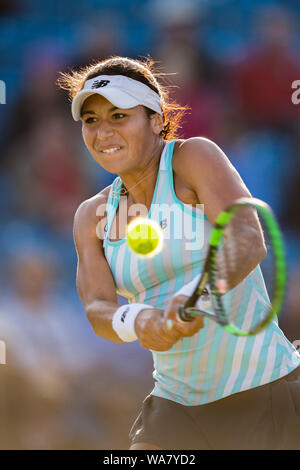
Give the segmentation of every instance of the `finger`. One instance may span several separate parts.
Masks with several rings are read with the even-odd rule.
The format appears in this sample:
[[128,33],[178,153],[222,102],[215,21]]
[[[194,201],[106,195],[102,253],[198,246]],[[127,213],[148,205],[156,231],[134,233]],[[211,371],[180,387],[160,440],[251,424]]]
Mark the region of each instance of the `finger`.
[[176,331],[181,334],[182,332],[182,328],[185,328],[188,322],[185,322],[179,318],[179,307],[183,306],[186,298],[185,296],[180,296],[181,298],[175,298],[170,306],[169,310],[166,312],[165,319],[165,328],[166,330],[169,334]]
[[159,341],[151,342],[153,341],[142,342],[141,345],[142,347],[149,350],[162,351],[166,351],[170,349],[173,345],[174,344],[173,342]]
[[188,323],[187,325],[183,327],[182,336],[192,336],[198,332],[198,331],[204,327],[204,316],[200,315],[199,314],[193,321]]
[[173,344],[180,339],[180,333],[175,329],[171,331],[167,330],[165,326],[165,321],[162,315],[161,319],[157,318],[155,322],[151,322],[146,329],[140,332],[139,339],[143,344],[151,345],[155,345],[159,346],[160,344],[164,345],[165,344]]
[[202,328],[204,327],[204,317],[201,315],[196,315],[192,321],[190,322],[185,322],[179,318],[170,318],[166,319],[166,327],[170,333],[172,331],[179,333],[181,337],[186,336],[191,336],[197,332]]
[[[164,318],[167,322],[168,319],[174,319],[179,316],[178,315],[179,308],[184,305],[188,297],[180,295],[173,298],[172,299],[167,310],[165,311]],[[171,324],[171,321],[167,323]]]

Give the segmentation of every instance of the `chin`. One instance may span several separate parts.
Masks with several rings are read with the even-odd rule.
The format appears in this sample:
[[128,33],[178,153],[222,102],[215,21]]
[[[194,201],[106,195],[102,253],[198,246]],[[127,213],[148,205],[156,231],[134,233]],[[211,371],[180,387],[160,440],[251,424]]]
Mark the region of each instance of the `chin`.
[[96,159],[97,163],[104,169],[110,173],[115,174],[119,174],[123,172],[126,172],[128,169],[122,160],[112,162],[104,161],[102,160],[104,159]]

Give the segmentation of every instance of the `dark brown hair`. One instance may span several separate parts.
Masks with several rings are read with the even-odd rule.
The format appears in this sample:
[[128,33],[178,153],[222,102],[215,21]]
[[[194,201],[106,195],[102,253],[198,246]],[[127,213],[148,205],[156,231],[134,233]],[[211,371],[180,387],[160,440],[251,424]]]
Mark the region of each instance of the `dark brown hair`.
[[[69,73],[60,73],[60,77],[57,81],[59,87],[68,91],[69,96],[72,100],[78,92],[82,89],[86,80],[93,78],[99,75],[123,75],[141,82],[148,86],[160,96],[161,107],[163,112],[164,128],[161,134],[164,139],[168,141],[178,137],[178,133],[183,116],[189,107],[185,106],[181,106],[169,98],[171,85],[161,83],[162,79],[166,80],[166,74],[155,71],[154,62],[151,58],[147,58],[143,61],[125,57],[113,56],[109,58],[101,61],[97,61],[85,67],[80,68],[78,71],[73,70]],[[156,112],[145,107],[148,116]]]

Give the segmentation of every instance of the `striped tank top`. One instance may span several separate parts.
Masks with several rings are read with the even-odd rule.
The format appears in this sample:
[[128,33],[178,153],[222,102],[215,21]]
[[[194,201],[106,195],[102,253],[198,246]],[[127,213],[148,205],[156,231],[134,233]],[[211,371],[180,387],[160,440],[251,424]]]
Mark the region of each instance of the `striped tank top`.
[[[275,320],[257,335],[250,337],[237,337],[230,334],[212,320],[205,318],[203,328],[193,336],[180,339],[170,350],[161,352],[152,351],[154,366],[153,376],[155,385],[151,394],[171,400],[187,406],[201,405],[218,400],[227,396],[271,382],[289,373],[300,364],[300,356],[294,347],[286,338]],[[161,156],[156,185],[151,206],[147,217],[157,221],[162,226],[164,233],[164,243],[162,251],[152,258],[143,259],[134,254],[127,245],[126,238],[116,241],[111,236],[114,218],[119,204],[122,181],[118,176],[112,184],[107,203],[107,225],[103,244],[106,258],[113,276],[118,294],[127,298],[129,303],[135,302],[149,304],[158,309],[166,309],[171,298],[183,285],[191,281],[201,270],[206,256],[211,225],[201,208],[182,203],[177,197],[174,189],[172,159],[175,140],[166,144]],[[240,311],[244,319],[247,312],[247,321],[259,313],[263,300],[260,278],[260,270],[258,266],[245,280],[223,297],[226,306],[230,307],[233,298],[238,301]]]

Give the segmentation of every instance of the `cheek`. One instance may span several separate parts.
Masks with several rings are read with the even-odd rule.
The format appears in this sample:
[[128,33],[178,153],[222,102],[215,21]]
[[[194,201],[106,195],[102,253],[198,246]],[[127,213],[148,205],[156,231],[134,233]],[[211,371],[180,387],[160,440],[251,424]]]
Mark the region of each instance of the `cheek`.
[[127,135],[130,136],[130,141],[134,143],[135,147],[138,148],[142,147],[146,144],[151,140],[152,132],[148,121],[142,116],[134,122],[132,126],[130,127],[129,132]]
[[86,146],[89,148],[91,148],[93,140],[93,138],[92,134],[89,130],[84,127],[82,129],[82,136]]

